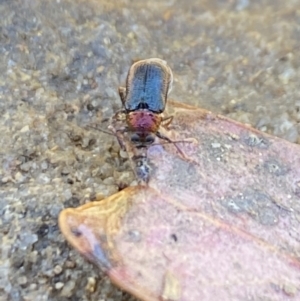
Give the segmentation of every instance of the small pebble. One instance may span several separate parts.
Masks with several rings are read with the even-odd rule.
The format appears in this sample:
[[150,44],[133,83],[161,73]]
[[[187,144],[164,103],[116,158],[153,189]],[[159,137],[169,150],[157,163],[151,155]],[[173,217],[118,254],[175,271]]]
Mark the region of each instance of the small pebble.
[[121,184],[126,187],[129,186],[133,179],[133,173],[130,171],[125,171],[119,174],[121,175],[117,178],[117,182],[120,184]]
[[105,37],[103,40],[103,41],[105,45],[109,45],[111,41],[110,40],[108,37]]
[[61,172],[61,175],[66,175],[70,174],[70,170],[68,166],[67,166],[63,167],[63,168]]
[[85,288],[88,292],[93,293],[95,291],[96,287],[96,279],[93,277],[88,277],[87,284]]
[[44,277],[40,277],[39,279],[38,277],[38,283],[41,284],[46,284],[48,282],[48,278]]
[[211,143],[212,148],[220,148],[221,146],[221,144],[219,143]]
[[13,180],[11,176],[5,176],[1,179],[1,183],[6,184],[4,183],[13,182]]
[[29,259],[31,263],[36,263],[38,259],[38,252],[35,250],[33,251],[29,254]]
[[33,283],[29,285],[29,290],[32,290],[33,291],[37,289],[37,284],[35,283]]
[[26,276],[22,276],[18,278],[18,281],[19,285],[23,285],[27,284],[27,277]]
[[27,125],[23,127],[20,131],[20,133],[28,132],[29,130],[29,126]]
[[105,67],[101,65],[102,66],[100,66],[96,69],[97,73],[102,73],[102,72],[105,68]]
[[114,169],[112,164],[110,164],[106,162],[106,163],[103,164],[100,169],[102,175],[106,177],[111,177],[113,174]]
[[128,38],[130,39],[134,39],[135,37],[135,36],[134,32],[129,32],[127,35]]
[[32,163],[33,162],[28,161],[30,162],[22,163],[24,164],[20,165],[20,169],[25,172],[28,172],[30,170]]
[[17,182],[19,182],[23,181],[25,177],[23,176],[21,172],[17,172],[14,177]]
[[128,152],[124,150],[121,149],[119,155],[120,153],[120,157],[126,159],[128,158]]
[[64,283],[60,282],[56,282],[58,283],[55,283],[55,288],[56,290],[60,290],[64,287]]
[[74,261],[68,260],[65,262],[65,268],[72,269],[76,267],[76,263]]
[[61,274],[63,270],[61,266],[60,265],[56,265],[53,270],[55,275],[57,275]]
[[44,160],[41,164],[41,168],[42,170],[46,170],[48,167],[48,163],[45,161]]
[[114,185],[115,183],[115,179],[113,177],[109,177],[103,180],[103,182],[104,184],[109,185]]
[[75,281],[71,280],[69,281],[68,282],[64,284],[61,294],[62,297],[71,297],[73,293],[73,292],[75,289],[76,284]]
[[51,181],[51,183],[56,183],[54,184],[58,183],[61,183],[62,181],[62,179],[60,178],[53,178]]
[[37,178],[37,182],[41,184],[48,184],[50,181],[50,179],[46,174],[42,173],[40,174],[39,174]]

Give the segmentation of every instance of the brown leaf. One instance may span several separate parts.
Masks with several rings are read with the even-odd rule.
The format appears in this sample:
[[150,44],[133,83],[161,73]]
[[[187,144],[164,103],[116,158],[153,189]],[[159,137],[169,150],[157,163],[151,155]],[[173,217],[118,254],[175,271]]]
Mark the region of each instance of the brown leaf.
[[200,109],[172,103],[174,121],[170,127],[170,133],[175,141],[190,139],[191,143],[177,143],[189,160],[185,160],[176,151],[173,145],[156,145],[148,149],[151,172],[149,186],[130,187],[104,200],[90,203],[75,209],[66,209],[60,214],[59,223],[62,231],[68,240],[79,252],[106,272],[114,283],[142,300],[194,301],[283,300],[300,300],[300,235],[299,231],[300,211],[300,146],[263,133],[228,119]]

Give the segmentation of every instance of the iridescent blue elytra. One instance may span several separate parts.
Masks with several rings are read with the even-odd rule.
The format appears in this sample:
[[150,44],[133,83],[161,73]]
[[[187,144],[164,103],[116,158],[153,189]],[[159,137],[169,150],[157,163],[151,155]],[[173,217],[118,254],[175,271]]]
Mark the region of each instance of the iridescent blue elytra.
[[133,111],[141,109],[146,109],[155,113],[161,113],[164,111],[168,94],[170,90],[172,82],[172,73],[169,67],[164,61],[156,59],[149,59],[147,60],[139,61],[132,65],[127,76],[126,87],[126,95],[124,95],[123,102],[124,106],[127,111]]

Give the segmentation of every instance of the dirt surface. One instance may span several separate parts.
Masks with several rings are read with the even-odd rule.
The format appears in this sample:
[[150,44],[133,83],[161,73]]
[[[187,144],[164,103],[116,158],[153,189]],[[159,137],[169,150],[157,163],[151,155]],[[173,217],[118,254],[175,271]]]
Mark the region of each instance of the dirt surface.
[[231,1],[61,1],[0,1],[0,132],[1,158],[0,181],[0,256],[0,300],[111,300],[135,300],[111,285],[107,278],[70,248],[58,229],[57,222],[58,213],[65,207],[73,207],[86,203],[96,192],[105,197],[135,182],[127,161],[113,137],[85,127],[96,124],[104,129],[108,126],[106,121],[121,104],[117,92],[118,86],[124,82],[127,71],[133,60],[151,57],[166,59],[174,73],[174,88],[169,97],[177,100],[202,107],[252,125],[261,130],[299,144],[300,94],[299,88],[300,72],[299,46],[300,16],[300,1],[249,0]]

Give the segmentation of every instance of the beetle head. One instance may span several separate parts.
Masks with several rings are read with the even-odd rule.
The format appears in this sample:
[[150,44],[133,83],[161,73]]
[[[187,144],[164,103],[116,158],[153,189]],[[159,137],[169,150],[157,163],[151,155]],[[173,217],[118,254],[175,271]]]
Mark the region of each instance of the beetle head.
[[136,132],[132,134],[130,138],[131,142],[136,146],[134,147],[140,148],[149,146],[154,143],[155,139],[155,135],[153,133],[145,132]]

